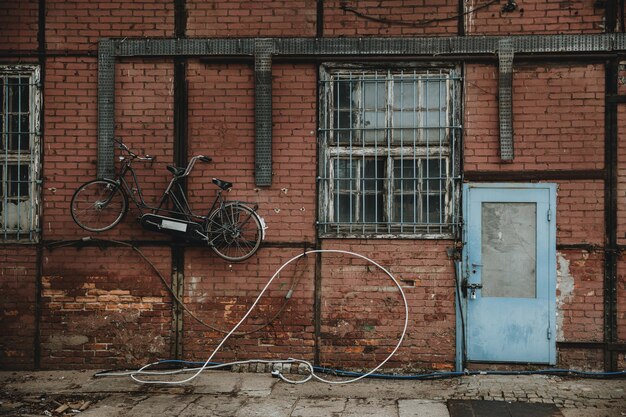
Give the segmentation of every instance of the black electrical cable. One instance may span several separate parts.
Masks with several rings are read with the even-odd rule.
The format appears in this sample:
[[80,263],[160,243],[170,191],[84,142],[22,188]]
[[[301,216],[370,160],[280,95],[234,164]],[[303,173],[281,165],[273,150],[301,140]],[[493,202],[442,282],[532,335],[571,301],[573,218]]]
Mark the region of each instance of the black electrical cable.
[[[185,304],[176,294],[168,283],[166,279],[154,263],[147,258],[139,248],[129,243],[111,239],[101,239],[88,236],[81,239],[60,241],[48,246],[49,249],[53,249],[65,247],[74,246],[88,242],[114,243],[114,244],[131,248],[150,266],[157,275],[171,296],[181,307],[188,314],[196,321],[203,326],[220,333],[226,334],[230,332],[207,323],[198,317]],[[232,334],[235,336],[242,336],[255,333],[267,327],[281,315],[290,299],[293,291],[304,274],[306,267],[298,274],[294,275],[292,283],[283,303],[277,312],[268,320],[263,324],[251,330],[244,332],[236,332]],[[296,261],[295,268],[297,270],[300,258]]]
[[466,16],[500,2],[500,0],[491,0],[486,3],[476,7],[463,13],[458,14],[441,18],[436,18],[417,21],[406,21],[379,17],[375,17],[360,11],[355,8],[348,5],[347,2],[341,2],[339,8],[345,12],[349,12],[363,19],[383,24],[403,26],[414,27],[420,27],[430,25],[430,24],[454,20],[458,19],[460,17]]

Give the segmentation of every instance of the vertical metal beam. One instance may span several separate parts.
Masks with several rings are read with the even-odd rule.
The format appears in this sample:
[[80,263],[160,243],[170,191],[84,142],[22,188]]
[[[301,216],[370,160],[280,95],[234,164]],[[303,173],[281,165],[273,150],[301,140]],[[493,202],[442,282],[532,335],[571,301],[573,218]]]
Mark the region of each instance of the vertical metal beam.
[[174,9],[175,15],[175,28],[174,30],[176,38],[182,38],[186,36],[186,25],[187,21],[186,6],[186,0],[175,0],[174,3],[175,11]]
[[186,58],[177,58],[174,59],[174,105],[173,110],[174,132],[174,145],[173,154],[174,164],[181,167],[186,166],[188,157],[187,152],[188,148],[187,144],[188,104],[188,89],[186,75],[186,71],[187,65]]
[[458,16],[457,23],[457,32],[458,36],[465,36],[465,1],[463,0],[458,0],[457,12]]
[[[183,307],[174,299],[172,299],[172,340],[170,345],[171,357],[175,359],[182,359],[184,346],[183,341]],[[180,246],[174,246],[171,251],[172,261],[172,277],[171,288],[179,300],[184,300],[184,247]]]
[[[174,126],[173,163],[178,166],[186,166],[187,160],[187,127],[188,101],[186,71],[186,59],[177,57],[174,61],[174,105],[173,110]],[[177,246],[178,240],[174,238],[174,245],[171,249],[172,271],[172,289],[179,300],[184,298],[184,282],[185,278],[184,267],[185,250],[183,246]],[[176,359],[182,359],[183,351],[184,328],[183,324],[184,315],[182,307],[174,301],[172,307],[172,325],[173,339],[171,345],[171,356]],[[182,183],[183,192],[186,192],[186,183]]]
[[514,157],[513,128],[512,121],[512,90],[513,68],[513,60],[514,56],[513,43],[511,39],[506,38],[500,40],[498,44],[499,70],[499,113],[500,135],[500,158],[504,161],[512,161]]
[[[37,35],[38,45],[38,62],[40,74],[39,81],[42,87],[40,90],[39,132],[35,132],[40,136],[39,147],[39,165],[43,166],[44,157],[43,146],[44,142],[45,112],[45,90],[44,86],[46,73],[45,69],[46,59],[46,5],[45,0],[39,0],[38,5],[38,31]],[[41,369],[41,321],[42,309],[41,311],[42,297],[43,253],[43,235],[45,228],[42,227],[43,223],[43,211],[40,203],[39,208],[39,227],[40,233],[36,256],[37,261],[35,282],[34,331],[34,348],[33,352],[34,360],[34,369]],[[36,172],[43,172],[40,168]]]
[[324,1],[322,0],[317,0],[317,7],[316,30],[316,37],[320,38],[323,37],[324,31]]
[[113,41],[109,39],[100,39],[98,47],[98,141],[97,178],[113,177],[114,173],[114,147],[113,143],[114,133],[114,112],[115,90],[114,71],[115,73],[115,59]]
[[606,28],[606,32],[611,33],[616,32],[617,26],[617,22],[618,0],[608,0],[606,4],[605,14]]
[[626,1],[622,0],[619,0],[618,12],[619,24],[619,30],[622,32],[626,31],[626,28],[623,26],[626,26],[626,16],[624,16],[624,12],[625,12],[624,8],[626,3]]
[[[322,307],[322,254],[318,251],[315,255],[314,286],[314,315],[313,319],[314,323],[314,365],[321,366],[321,355],[320,357],[322,339],[321,335]],[[316,238],[316,249],[321,249],[321,239]]]
[[618,82],[619,60],[615,58],[606,63],[606,75],[605,88],[606,92],[605,107],[605,170],[606,174],[605,187],[605,255],[604,282],[604,340],[605,344],[604,365],[606,371],[617,371],[617,352],[608,349],[609,344],[617,343],[617,267],[619,251],[617,233],[617,214],[618,154],[618,104],[609,98],[616,96],[618,89]]
[[[174,124],[173,162],[177,166],[186,166],[188,157],[187,135],[188,113],[188,89],[186,76],[187,58],[183,56],[175,56],[174,61],[174,78],[173,82],[174,94],[173,118]],[[178,239],[174,238],[171,250],[172,274],[172,288],[178,299],[182,300],[184,296],[185,275],[184,271],[185,247],[178,244]],[[171,356],[176,359],[182,359],[184,346],[184,314],[182,306],[174,301],[172,307],[172,322],[173,340],[171,344]],[[174,30],[176,38],[183,38],[186,34],[186,0],[175,0],[175,25]],[[186,182],[183,182],[183,192],[186,192]]]
[[257,186],[269,186],[272,182],[272,57],[274,42],[270,39],[257,39],[255,43],[255,129],[256,133],[255,148],[255,182]]

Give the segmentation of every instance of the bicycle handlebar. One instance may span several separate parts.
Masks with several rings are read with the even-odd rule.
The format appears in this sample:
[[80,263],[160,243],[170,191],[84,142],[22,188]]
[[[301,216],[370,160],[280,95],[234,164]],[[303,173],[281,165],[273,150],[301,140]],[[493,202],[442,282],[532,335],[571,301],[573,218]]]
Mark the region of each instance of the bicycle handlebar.
[[148,155],[140,156],[131,151],[122,141],[121,138],[114,138],[113,140],[118,144],[119,148],[127,152],[132,159],[137,159],[141,161],[143,161],[152,162],[156,160],[155,156]]
[[[151,162],[157,159],[156,157],[149,155],[140,156],[131,151],[127,146],[123,143],[121,138],[113,138],[114,142],[118,144],[119,148],[127,152],[132,159],[137,159],[143,161],[147,161]],[[193,157],[192,157],[188,164],[188,165],[183,174],[179,175],[182,177],[189,175],[194,166],[196,161],[199,160],[206,163],[211,162],[212,158],[202,155],[198,155]]]
[[212,158],[202,155],[198,155],[193,157],[192,157],[188,164],[188,165],[184,172],[180,177],[184,177],[188,175],[192,170],[197,160],[199,160],[203,162],[211,162]]

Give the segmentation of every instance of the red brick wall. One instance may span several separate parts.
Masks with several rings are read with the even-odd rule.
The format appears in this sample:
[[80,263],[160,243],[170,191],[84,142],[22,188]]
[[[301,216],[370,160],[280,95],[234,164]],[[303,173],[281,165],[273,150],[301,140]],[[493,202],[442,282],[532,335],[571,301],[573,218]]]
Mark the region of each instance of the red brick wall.
[[37,267],[37,249],[33,247],[21,247],[1,246],[0,251],[0,326],[3,336],[0,340],[0,369],[31,369],[34,365],[35,336],[36,332],[35,322]]
[[604,71],[603,65],[572,66],[515,66],[513,80],[513,126],[515,157],[513,163],[502,163],[499,156],[499,132],[497,94],[498,73],[496,66],[467,65],[466,72],[465,121],[464,141],[466,171],[481,170],[546,170],[603,169],[604,147]]
[[44,184],[42,189],[43,211],[43,221],[42,228],[45,239],[73,238],[79,235],[78,229],[72,221],[69,210],[70,202],[74,190],[82,183],[96,177],[97,127],[97,60],[93,58],[49,58],[46,68],[46,82],[44,87],[45,103],[45,135],[43,176]]
[[[285,358],[289,356],[307,359],[313,359],[314,330],[313,323],[313,297],[315,256],[307,256],[293,262],[284,268],[275,279],[239,331],[247,334],[234,336],[226,342],[223,348],[215,357],[216,361],[256,358]],[[262,247],[257,256],[243,263],[233,264],[207,256],[206,249],[192,249],[185,252],[185,301],[190,309],[195,312],[198,318],[218,329],[228,332],[241,320],[268,281],[283,263],[301,253],[302,249]],[[206,360],[223,338],[226,333],[206,327],[185,314],[184,357],[190,360]],[[292,287],[293,294],[289,301],[285,298]]]
[[[604,22],[605,8],[594,7],[595,0],[573,1],[553,1],[532,0],[521,2],[517,2],[518,6],[514,12],[502,12],[503,2],[499,2],[485,9],[481,9],[465,16],[466,33],[473,35],[506,35],[555,34],[578,33],[602,33],[604,29]],[[486,2],[479,0],[470,0],[466,5],[466,9],[471,10]]]
[[[332,253],[320,254],[322,261],[321,279],[322,307],[320,357],[322,364],[333,367],[366,369],[375,365],[395,347],[403,327],[404,305],[397,289],[391,280],[375,266],[355,257]],[[408,371],[420,369],[452,369],[455,341],[453,264],[446,254],[446,249],[452,242],[424,242],[418,245],[409,241],[368,242],[362,241],[324,240],[323,249],[339,249],[357,252],[370,257],[387,269],[402,283],[409,305],[409,330],[401,348],[387,367]],[[293,262],[282,271],[241,329],[244,333],[252,331],[272,318],[285,302],[284,296],[296,281],[293,296],[279,317],[263,330],[231,339],[214,359],[219,361],[260,357],[281,358],[288,356],[311,359],[313,355],[313,295],[315,254]],[[262,248],[257,256],[242,264],[232,264],[212,259],[201,249],[188,250],[186,254],[185,302],[200,319],[218,328],[230,330],[243,316],[269,278],[285,261],[303,252],[293,249]],[[205,360],[223,337],[221,332],[206,327],[185,315],[185,358],[191,360]]]
[[253,69],[248,65],[208,65],[191,61],[189,65],[189,155],[203,154],[213,157],[211,164],[197,164],[189,182],[189,191],[195,209],[201,212],[209,207],[217,189],[209,180],[214,176],[234,183],[233,190],[225,197],[259,203],[259,213],[267,223],[267,241],[313,242],[315,236],[316,110],[316,76],[314,67],[310,65],[276,65],[273,70],[273,181],[271,187],[257,188],[254,183],[254,106]]
[[[580,250],[560,250],[557,255],[557,342],[603,342],[604,318],[604,258],[601,251],[591,252]],[[602,349],[589,349],[566,347],[558,350],[557,362],[559,366],[585,370],[600,370],[604,368],[604,357]]]
[[[150,155],[156,158],[152,163],[138,161],[133,164],[146,204],[153,206],[157,204],[171,177],[165,166],[173,163],[173,61],[125,60],[116,65],[115,135],[123,139],[124,143],[134,152],[139,155]],[[131,210],[127,214],[122,225],[102,235],[138,239],[167,239],[166,235],[157,235],[143,230],[137,222],[140,212],[133,202],[129,202]],[[116,156],[124,156],[124,151],[116,150]],[[131,180],[131,175],[127,174],[127,180]],[[115,164],[119,168],[119,160]]]
[[145,2],[127,1],[93,0],[78,0],[70,2],[63,0],[46,0],[46,48],[51,51],[97,51],[97,43],[100,38],[113,37],[119,38],[128,37],[172,37],[174,33],[174,2],[167,0],[153,0]]
[[233,191],[228,197],[241,198],[254,189],[254,88],[253,69],[251,65],[239,64],[230,65],[218,64],[209,65],[191,61],[188,70],[189,94],[188,132],[189,138],[189,155],[201,154],[209,156],[213,159],[210,164],[198,163],[189,181],[189,190],[195,205],[208,208],[217,188],[210,181],[210,177],[217,177],[234,183]]
[[15,51],[22,51],[26,52],[36,50],[38,45],[37,35],[38,27],[38,0],[18,0],[16,1],[6,1],[0,2],[0,49]]
[[317,150],[316,146],[317,120],[316,67],[311,65],[278,65],[273,68],[273,167],[272,187],[259,191],[259,200],[264,208],[262,212],[266,219],[268,226],[267,235],[270,240],[297,242],[301,241],[314,242],[315,237],[316,205],[316,194]]
[[[97,127],[97,61],[91,58],[65,58],[52,60],[46,65],[46,135],[45,162],[43,172],[45,184],[43,190],[44,222],[43,226],[46,239],[74,239],[92,234],[79,228],[72,220],[69,210],[71,198],[76,188],[81,184],[96,177]],[[116,136],[122,137],[127,145],[138,154],[150,154],[158,157],[153,164],[138,162],[134,164],[147,203],[154,203],[166,187],[169,174],[164,165],[172,162],[173,106],[172,89],[173,63],[164,62],[123,61],[116,66]],[[122,224],[111,231],[99,234],[99,238],[138,239],[148,236],[137,224],[136,219],[139,213],[131,201],[131,208]],[[116,167],[120,166],[116,158]]]
[[603,285],[604,257],[601,252],[589,252],[582,250],[560,250],[557,257],[558,273],[557,306],[559,315],[558,322],[562,327],[558,329],[559,341],[593,341],[598,342],[603,341],[603,312],[604,308],[603,293]]
[[186,34],[190,37],[215,37],[290,36],[315,36],[316,30],[316,0],[296,0],[224,1],[218,1],[186,0],[186,6],[188,19]]
[[599,180],[595,181],[584,181],[562,181],[558,183],[557,202],[557,243],[562,244],[590,244],[600,246],[604,244],[604,182]]
[[[324,2],[324,35],[329,37],[342,36],[453,36],[457,34],[457,21],[455,17],[458,13],[458,2],[454,0],[440,0],[424,2],[404,1],[385,2],[375,1],[355,1],[332,0]],[[378,20],[369,19],[346,10],[351,9],[362,15]],[[433,21],[437,19],[443,19],[453,17],[447,20]]]
[[[171,299],[165,288],[149,264],[129,247],[104,249],[96,248],[63,248],[44,251],[42,286],[41,351],[41,368],[116,368],[128,364],[139,365],[160,358],[169,357],[171,322]],[[171,274],[169,248],[142,248],[141,250],[167,278]]]
[[[453,245],[452,241],[358,240],[324,240],[322,249],[341,249],[359,253],[372,259],[387,269],[402,283],[409,306],[409,322],[407,335],[401,347],[386,367],[408,371],[423,369],[449,370],[453,368],[455,347],[455,326],[454,269],[453,262],[447,257],[446,248]],[[322,339],[320,349],[320,359],[324,365],[342,368],[372,368],[392,351],[401,333],[404,316],[404,305],[397,289],[391,280],[374,266],[358,258],[334,254],[322,254]]]

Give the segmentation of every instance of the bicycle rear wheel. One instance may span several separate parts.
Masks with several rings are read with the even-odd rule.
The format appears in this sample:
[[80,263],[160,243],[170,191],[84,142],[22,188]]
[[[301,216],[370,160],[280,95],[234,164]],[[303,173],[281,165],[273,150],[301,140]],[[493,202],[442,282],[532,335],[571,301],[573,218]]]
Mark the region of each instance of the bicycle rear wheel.
[[231,262],[239,262],[247,259],[253,255],[259,248],[263,237],[263,229],[261,220],[254,210],[246,206],[239,203],[230,203],[216,210],[209,215],[207,228],[208,242],[214,252],[220,257]]
[[100,232],[108,230],[112,228],[119,223],[126,213],[128,206],[127,198],[115,181],[97,179],[88,182],[80,186],[75,192],[71,201],[71,216],[78,226],[86,230],[94,232]]

